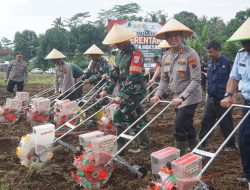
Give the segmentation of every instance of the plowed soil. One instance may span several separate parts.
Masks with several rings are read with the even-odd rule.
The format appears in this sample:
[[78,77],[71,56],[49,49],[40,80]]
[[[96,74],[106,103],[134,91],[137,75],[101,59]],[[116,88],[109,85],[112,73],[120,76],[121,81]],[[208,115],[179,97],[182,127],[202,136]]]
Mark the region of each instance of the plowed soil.
[[[70,171],[73,166],[73,154],[69,151],[65,149],[56,149],[52,160],[45,164],[34,167],[28,168],[21,166],[20,162],[16,154],[16,149],[22,136],[32,132],[32,127],[22,118],[18,123],[13,126],[0,126],[0,190],[48,190],[61,190],[78,189],[70,175]],[[147,176],[142,179],[137,179],[132,176],[125,170],[119,167],[116,168],[108,184],[104,189],[111,190],[135,190],[144,189],[153,177],[151,173],[150,154],[153,152],[169,146],[174,146],[174,139],[172,133],[172,129],[175,115],[172,107],[156,120],[149,128],[151,141],[151,149],[135,155],[132,155],[126,151],[124,156],[129,163],[143,166],[147,168],[148,172]],[[232,152],[221,152],[217,158],[212,163],[203,175],[203,180],[209,187],[209,189],[224,190],[239,190],[248,189],[247,185],[238,183],[236,178],[242,175],[242,171],[239,150]],[[208,143],[207,150],[216,150],[223,140],[221,132],[218,128],[211,137]],[[194,122],[195,128],[199,131],[204,104],[204,102],[199,105],[196,111]],[[26,91],[31,92],[31,95],[49,87],[48,85],[28,85]],[[70,134],[64,140],[77,146],[78,142],[78,138],[77,134]],[[0,86],[0,104],[4,103],[5,99],[8,95],[4,87]],[[235,124],[241,117],[241,113],[240,109],[235,109],[233,115]],[[149,117],[153,117],[155,113],[162,109],[164,105],[161,105],[152,111]],[[129,147],[137,148],[137,142],[133,142]]]

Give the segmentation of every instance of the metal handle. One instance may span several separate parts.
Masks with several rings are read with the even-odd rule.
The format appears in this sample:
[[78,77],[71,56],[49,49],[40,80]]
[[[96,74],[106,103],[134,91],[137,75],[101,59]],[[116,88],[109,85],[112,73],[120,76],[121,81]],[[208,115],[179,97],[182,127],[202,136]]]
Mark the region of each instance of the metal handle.
[[[214,154],[213,158],[212,156],[211,158],[202,169],[198,176],[197,175],[197,179],[200,179],[202,175],[212,162],[215,158],[220,152],[231,138],[238,129],[242,123],[243,123],[250,113],[250,111],[249,110],[241,120],[230,134],[220,146]],[[198,144],[194,149],[194,150],[198,148],[207,138],[218,125],[220,122],[233,107],[237,107],[248,108],[250,109],[250,108],[250,106],[236,104],[232,104],[221,117],[214,125],[203,139]],[[193,151],[192,152],[193,154]]]
[[[100,109],[96,112],[94,113],[83,121],[81,122],[73,128],[69,130],[59,137],[57,138],[49,145],[46,147],[49,147],[62,138],[72,131],[74,130],[87,121],[91,118],[93,117],[99,112],[103,110],[107,107],[112,103],[114,102],[110,102],[110,103]],[[86,111],[101,101],[105,98],[107,97],[105,97],[101,99],[94,104],[90,107],[84,110],[85,111]],[[62,126],[56,129],[55,131],[59,130],[59,128],[61,128],[65,125],[62,125]],[[66,122],[69,122],[73,120],[73,118],[70,120]],[[79,113],[78,116],[80,115]],[[76,115],[75,118],[77,117]]]
[[171,101],[159,101],[155,103],[144,113],[135,121],[127,128],[117,137],[117,141],[120,137],[121,139],[122,134],[124,134],[130,129],[142,118],[151,110],[159,103],[168,103],[156,116],[152,119],[141,129],[140,130],[134,137],[133,135],[133,139],[129,140],[121,149],[117,151],[113,157],[105,164],[105,166],[109,164],[118,154],[122,151],[143,131],[156,119],[171,105]]
[[55,89],[53,88],[55,87],[51,87],[47,89],[46,89],[41,92],[39,92],[39,93],[32,96],[29,98],[31,99],[35,97],[37,97],[49,92]]

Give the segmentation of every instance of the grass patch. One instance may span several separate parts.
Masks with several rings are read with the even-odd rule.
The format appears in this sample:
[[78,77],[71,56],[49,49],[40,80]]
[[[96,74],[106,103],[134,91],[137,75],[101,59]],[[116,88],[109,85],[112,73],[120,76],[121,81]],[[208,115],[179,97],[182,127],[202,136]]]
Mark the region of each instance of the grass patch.
[[[39,74],[35,74],[29,73],[28,85],[29,84],[53,84],[54,80],[54,74],[45,74],[47,73]],[[4,72],[0,72],[0,85],[6,85],[8,84],[4,82],[5,77],[5,73]]]

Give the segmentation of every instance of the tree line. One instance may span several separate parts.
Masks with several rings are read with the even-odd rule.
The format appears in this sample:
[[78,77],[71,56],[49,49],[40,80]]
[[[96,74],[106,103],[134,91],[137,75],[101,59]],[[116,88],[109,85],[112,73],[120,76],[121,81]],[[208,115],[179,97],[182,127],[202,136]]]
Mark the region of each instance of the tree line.
[[[27,29],[21,32],[16,32],[13,41],[6,38],[1,38],[0,49],[6,49],[11,48],[17,51],[22,51],[26,61],[36,56],[33,67],[38,67],[46,69],[52,65],[44,58],[54,47],[66,54],[67,60],[77,64],[83,68],[87,67],[89,59],[81,54],[94,43],[104,51],[108,52],[110,47],[102,45],[102,41],[107,33],[107,21],[110,19],[115,19],[135,21],[158,22],[166,22],[169,18],[167,13],[162,10],[148,12],[142,16],[139,15],[142,11],[141,7],[136,2],[123,5],[116,5],[108,10],[101,10],[98,14],[96,21],[86,21],[90,16],[89,12],[78,13],[69,18],[59,17],[54,20],[50,29],[47,29],[45,33],[38,35],[33,31]],[[176,19],[192,29],[195,33],[192,38],[185,41],[186,44],[196,50],[200,56],[203,63],[207,59],[204,45],[210,40],[216,40],[221,42],[223,52],[233,60],[241,44],[233,43],[226,43],[226,41],[250,15],[250,8],[236,13],[235,17],[231,19],[227,24],[220,17],[216,16],[208,19],[206,16],[198,17],[195,13],[184,11],[178,13],[174,15]]]

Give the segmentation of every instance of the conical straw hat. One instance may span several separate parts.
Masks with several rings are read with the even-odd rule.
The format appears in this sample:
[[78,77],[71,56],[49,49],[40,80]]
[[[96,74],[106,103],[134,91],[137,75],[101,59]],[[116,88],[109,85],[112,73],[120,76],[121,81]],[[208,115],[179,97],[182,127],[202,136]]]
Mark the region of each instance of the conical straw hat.
[[92,55],[102,55],[105,53],[103,51],[94,44],[90,47],[90,48],[83,53],[83,54]]
[[181,32],[183,33],[183,37],[188,37],[192,35],[193,31],[189,28],[187,27],[183,24],[176,20],[176,19],[173,18],[171,19],[156,33],[155,37],[159,39],[163,39],[163,40],[165,39],[165,35],[166,33],[175,32]]
[[67,57],[61,53],[61,52],[54,48],[45,58],[46,59],[61,59]]
[[160,48],[171,48],[171,47],[166,40],[162,40],[158,46]]
[[117,24],[114,24],[114,25],[107,35],[102,43],[106,45],[116,44],[119,43],[127,41],[135,37],[136,35],[136,33],[125,27]]
[[238,29],[227,41],[227,42],[238,41],[250,40],[250,16]]

